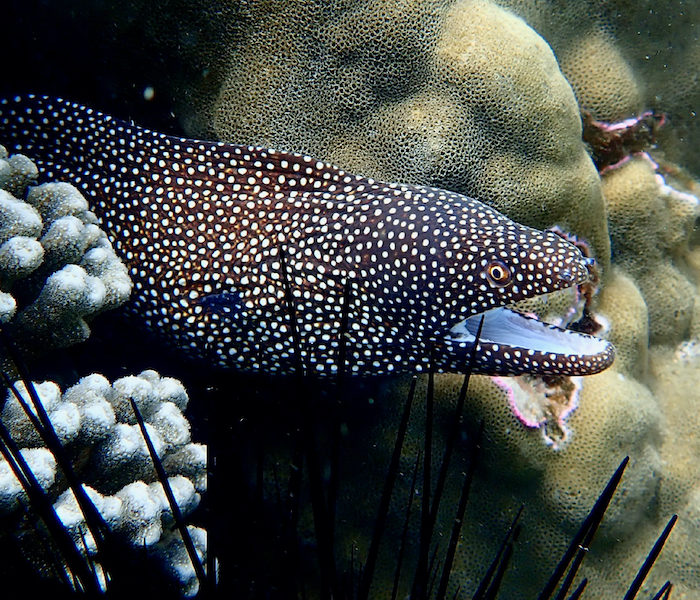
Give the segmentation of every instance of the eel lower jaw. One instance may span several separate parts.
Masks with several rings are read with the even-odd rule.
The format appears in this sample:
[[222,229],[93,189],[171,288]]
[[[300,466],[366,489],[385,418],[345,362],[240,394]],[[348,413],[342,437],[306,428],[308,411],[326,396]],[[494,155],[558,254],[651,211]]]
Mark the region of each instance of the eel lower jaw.
[[506,308],[500,307],[480,313],[462,321],[453,327],[446,337],[452,343],[473,344],[482,316],[484,320],[479,342],[474,372],[492,374],[516,374],[529,373],[535,375],[586,375],[600,372],[612,364],[615,350],[610,342],[588,335],[554,326]]

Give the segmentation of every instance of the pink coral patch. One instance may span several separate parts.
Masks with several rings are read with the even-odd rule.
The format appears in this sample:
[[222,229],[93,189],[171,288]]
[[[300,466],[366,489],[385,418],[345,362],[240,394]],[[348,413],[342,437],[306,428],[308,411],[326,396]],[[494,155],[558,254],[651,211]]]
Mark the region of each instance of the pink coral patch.
[[504,391],[514,415],[528,428],[539,429],[544,437],[545,443],[555,449],[561,449],[570,437],[570,431],[566,423],[568,417],[578,405],[578,398],[581,387],[581,379],[577,377],[553,377],[543,378],[525,375],[517,377],[491,377],[495,384]]

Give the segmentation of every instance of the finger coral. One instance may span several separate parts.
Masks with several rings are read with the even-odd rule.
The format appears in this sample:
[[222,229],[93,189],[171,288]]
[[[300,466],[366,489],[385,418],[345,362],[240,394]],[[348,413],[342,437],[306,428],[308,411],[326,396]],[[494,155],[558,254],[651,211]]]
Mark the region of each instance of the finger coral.
[[[166,468],[169,483],[182,514],[187,515],[196,508],[206,485],[206,448],[191,441],[189,423],[182,413],[188,402],[187,392],[179,381],[161,376],[154,371],[145,371],[137,376],[124,377],[111,383],[103,376],[95,374],[85,377],[62,394],[53,382],[34,384],[42,404],[87,493],[112,532],[134,549],[148,547],[153,555],[161,557],[167,570],[171,571],[186,594],[193,595],[198,589],[197,579],[180,542],[175,540],[173,515],[130,405],[134,401],[143,417],[149,437]],[[9,391],[0,416],[41,485],[52,499],[57,515],[77,546],[94,555],[97,548],[73,493],[59,472],[53,455],[45,446],[17,398]],[[0,459],[0,514],[7,520],[20,515],[20,504],[27,504],[27,495],[4,459]],[[21,382],[15,386],[26,403],[31,405],[28,392]],[[200,553],[205,553],[205,544],[200,540],[198,545]]]
[[126,301],[131,290],[131,282],[126,268],[113,251],[111,244],[99,226],[84,197],[68,183],[49,183],[34,187],[28,186],[37,176],[37,168],[23,155],[8,156],[4,148],[0,147],[0,319],[19,344],[30,351],[64,347],[87,339],[89,331],[88,321],[101,312],[118,306]]

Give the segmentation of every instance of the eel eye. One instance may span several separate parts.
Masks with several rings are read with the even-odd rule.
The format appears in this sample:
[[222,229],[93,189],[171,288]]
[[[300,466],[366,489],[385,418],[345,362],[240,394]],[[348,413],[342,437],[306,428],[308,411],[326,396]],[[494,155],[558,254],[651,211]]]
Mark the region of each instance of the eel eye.
[[512,273],[509,267],[504,263],[495,259],[488,266],[486,272],[486,276],[489,283],[494,287],[504,287],[509,285],[512,280]]

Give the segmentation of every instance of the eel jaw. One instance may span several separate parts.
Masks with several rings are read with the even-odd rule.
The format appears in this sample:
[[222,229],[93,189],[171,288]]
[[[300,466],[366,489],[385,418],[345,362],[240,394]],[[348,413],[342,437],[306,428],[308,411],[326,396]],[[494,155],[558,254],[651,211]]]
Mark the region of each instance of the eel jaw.
[[591,336],[551,325],[506,308],[498,307],[470,317],[455,325],[446,336],[446,342],[473,345],[482,316],[484,321],[476,356],[475,373],[498,375],[516,375],[520,374],[577,376],[598,373],[611,365],[614,359],[614,348],[610,342]]

